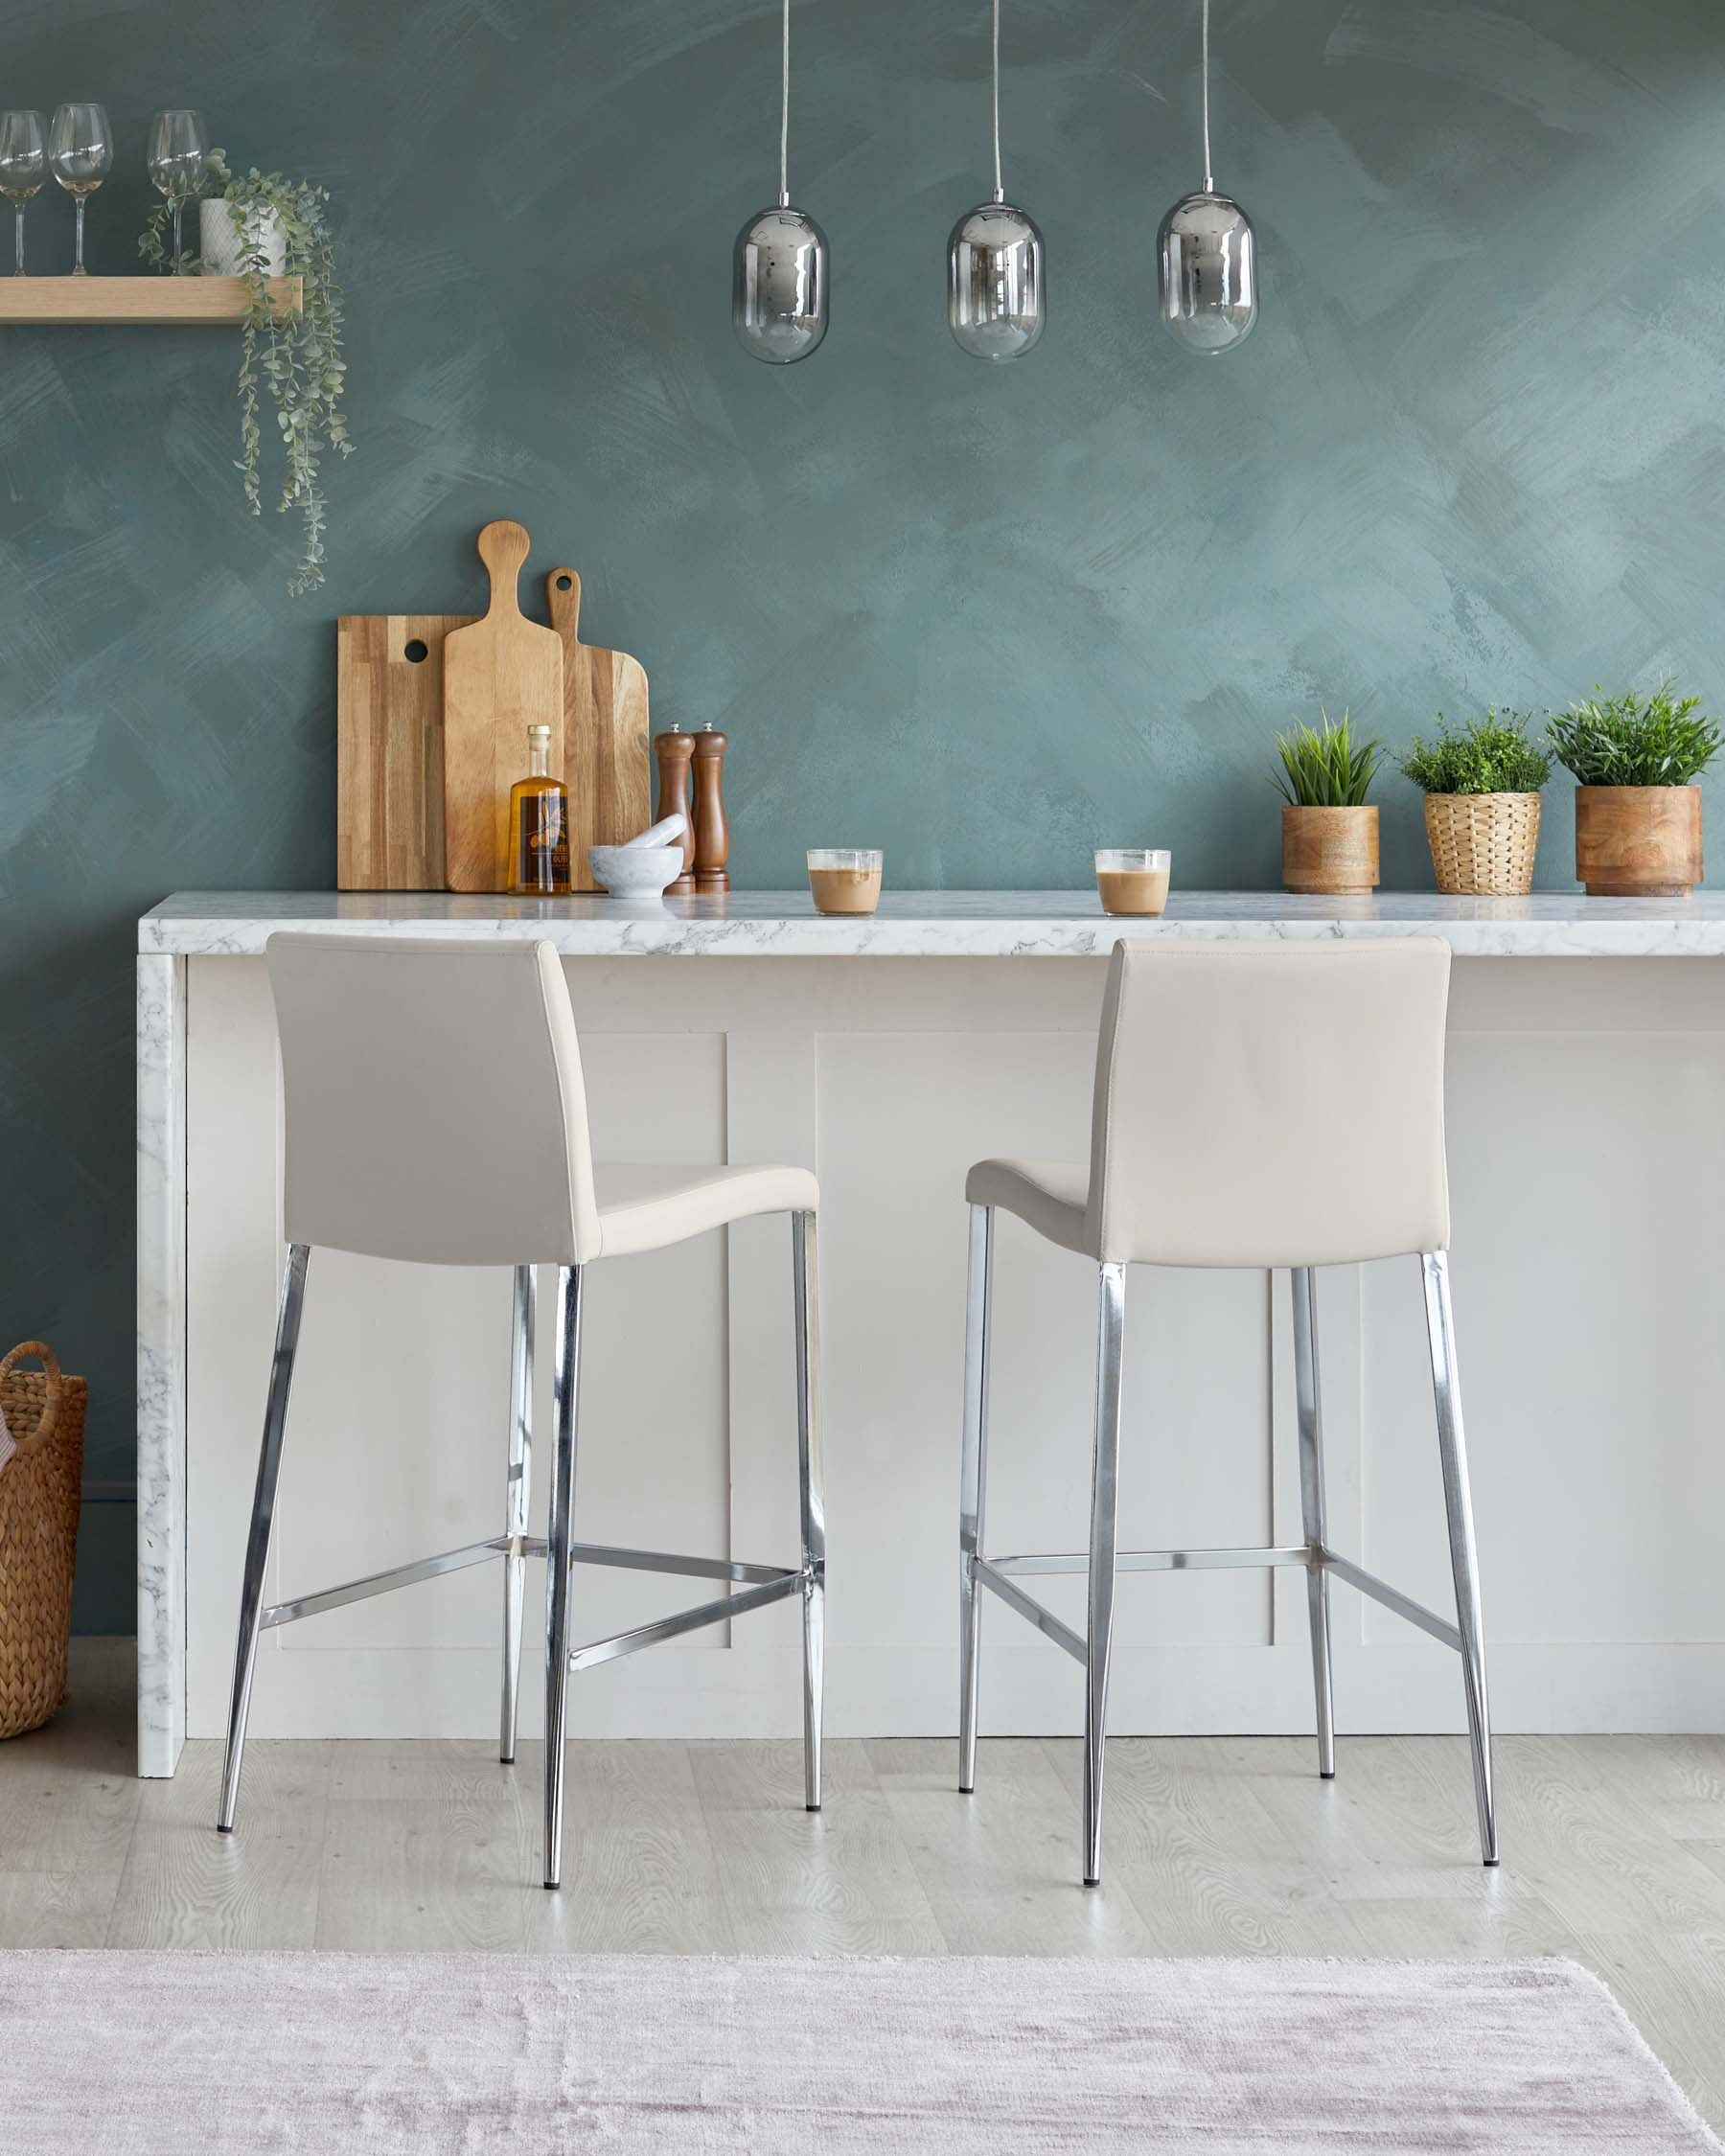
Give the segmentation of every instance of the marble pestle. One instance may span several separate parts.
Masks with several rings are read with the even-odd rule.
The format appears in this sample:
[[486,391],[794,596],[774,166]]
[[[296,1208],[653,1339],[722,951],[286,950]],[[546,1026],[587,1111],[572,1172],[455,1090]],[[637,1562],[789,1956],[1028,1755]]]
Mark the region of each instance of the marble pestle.
[[680,810],[665,817],[623,844],[622,850],[629,851],[668,845],[681,838],[687,825],[687,818]]

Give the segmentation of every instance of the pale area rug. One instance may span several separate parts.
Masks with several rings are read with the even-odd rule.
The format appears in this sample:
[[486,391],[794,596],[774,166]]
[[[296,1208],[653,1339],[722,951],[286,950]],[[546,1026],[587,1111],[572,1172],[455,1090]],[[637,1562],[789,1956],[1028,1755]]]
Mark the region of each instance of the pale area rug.
[[0,2147],[44,2156],[460,2155],[602,2150],[609,2156],[851,2156],[851,2152],[1085,2152],[1191,2150],[1206,2156],[1403,2151],[1698,2156],[1719,2148],[1598,1981],[1569,1962],[1421,1963],[1295,1961],[785,1960],[22,1952],[0,1956]]

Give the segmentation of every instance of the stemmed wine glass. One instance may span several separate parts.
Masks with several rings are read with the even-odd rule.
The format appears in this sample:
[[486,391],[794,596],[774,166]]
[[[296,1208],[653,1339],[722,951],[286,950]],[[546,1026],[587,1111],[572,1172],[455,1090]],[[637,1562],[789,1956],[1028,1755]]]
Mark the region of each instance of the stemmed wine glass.
[[83,259],[84,210],[87,196],[99,187],[112,166],[112,140],[107,115],[100,103],[78,103],[59,105],[55,114],[49,142],[51,167],[59,185],[74,197],[76,208],[76,231],[74,275],[86,275]]
[[14,276],[24,276],[24,229],[25,204],[43,187],[47,170],[44,119],[39,111],[24,109],[0,112],[0,191],[14,203]]
[[159,111],[152,121],[148,147],[148,170],[150,180],[171,205],[172,221],[172,269],[179,274],[182,262],[182,215],[187,200],[197,195],[204,172],[208,146],[200,114],[188,108]]

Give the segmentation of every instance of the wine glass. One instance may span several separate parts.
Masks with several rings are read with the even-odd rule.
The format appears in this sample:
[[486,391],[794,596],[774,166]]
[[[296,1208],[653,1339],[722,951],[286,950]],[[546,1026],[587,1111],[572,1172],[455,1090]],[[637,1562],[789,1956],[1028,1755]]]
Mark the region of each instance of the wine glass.
[[112,139],[106,113],[100,103],[76,103],[59,105],[55,114],[49,143],[51,167],[59,185],[74,197],[76,207],[75,275],[86,275],[83,259],[84,210],[87,196],[101,186],[112,164]]
[[14,276],[24,276],[24,229],[25,204],[43,187],[47,170],[45,124],[41,112],[27,109],[0,112],[0,191],[14,203]]
[[148,148],[148,172],[153,184],[171,205],[172,221],[172,269],[177,275],[182,264],[182,219],[185,203],[198,193],[205,168],[208,146],[200,114],[188,108],[159,111],[152,120]]

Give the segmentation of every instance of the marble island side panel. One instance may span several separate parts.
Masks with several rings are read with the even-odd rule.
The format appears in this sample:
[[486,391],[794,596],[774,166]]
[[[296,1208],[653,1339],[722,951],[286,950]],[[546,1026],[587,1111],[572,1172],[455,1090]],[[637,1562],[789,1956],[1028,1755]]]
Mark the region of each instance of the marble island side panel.
[[[505,901],[234,894],[175,899],[139,929],[140,1771],[172,1774],[182,1737],[218,1729],[279,1265],[273,1021],[260,953],[275,927],[504,937],[544,932],[568,953],[600,1144],[615,1158],[806,1160],[823,1176],[835,1734],[937,1733],[953,1716],[952,1510],[965,1161],[988,1150],[1081,1157],[1102,954],[1118,932],[1088,893],[897,895],[865,947],[796,894],[744,894],[635,920],[596,900],[528,909]],[[1699,1728],[1725,1709],[1725,1591],[1712,1521],[1725,1515],[1725,1459],[1714,1435],[1725,1347],[1710,1316],[1725,1181],[1714,1121],[1725,1089],[1725,974],[1683,960],[1725,952],[1725,907],[1543,899],[1506,919],[1496,902],[1380,899],[1365,909],[1251,894],[1186,899],[1158,933],[1380,934],[1437,926],[1458,948],[1451,1050],[1458,1289],[1500,1716],[1504,1728]],[[783,1386],[784,1236],[758,1222],[598,1281],[581,1499],[595,1537],[771,1559],[795,1542]],[[500,1439],[485,1441],[507,1298],[490,1277],[391,1271],[318,1254],[275,1587],[293,1593],[370,1569],[373,1523],[393,1561],[491,1530]],[[1161,1277],[1144,1292],[1132,1496],[1143,1541],[1297,1539],[1299,1492],[1289,1479],[1285,1288],[1261,1276]],[[482,1571],[274,1635],[260,1683],[258,1734],[480,1733],[494,1713],[494,1582]],[[1322,1289],[1338,1543],[1441,1602],[1442,1548],[1427,1548],[1430,1395],[1419,1387],[1414,1296],[1394,1269],[1340,1269]],[[1303,1729],[1310,1709],[1302,1617],[1286,1580],[1138,1581],[1120,1632],[1119,1729]],[[1000,1402],[1000,1546],[1083,1547],[1081,1430],[1091,1333],[1079,1265],[1006,1234],[1000,1293],[1024,1358]],[[583,1681],[580,1726],[590,1734],[775,1735],[795,1696],[795,1643],[768,1616],[725,1643],[668,1648]],[[1345,1728],[1447,1728],[1456,1703],[1450,1658],[1346,1598],[1337,1626]],[[990,1639],[993,1731],[1065,1728],[1077,1704],[1068,1669],[1036,1640]],[[1633,1174],[1578,1174],[1602,1130],[1633,1135]],[[611,1580],[586,1591],[594,1630],[660,1614],[610,1603]],[[702,960],[670,969],[625,962],[642,953]]]

